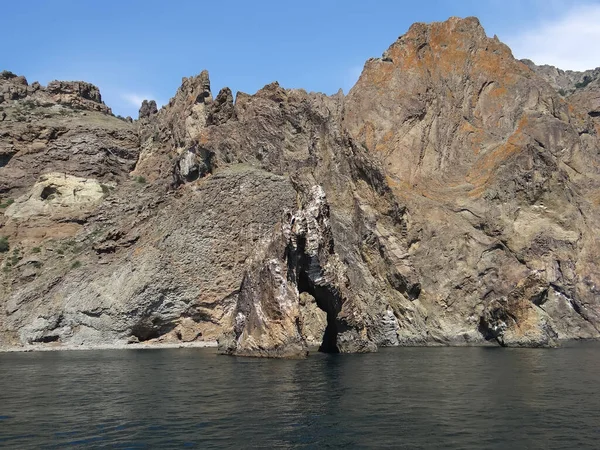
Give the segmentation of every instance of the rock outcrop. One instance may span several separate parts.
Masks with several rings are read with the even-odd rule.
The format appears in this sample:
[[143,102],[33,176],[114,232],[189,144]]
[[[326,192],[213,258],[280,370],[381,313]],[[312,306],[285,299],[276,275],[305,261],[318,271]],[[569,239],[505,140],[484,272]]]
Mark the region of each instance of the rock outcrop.
[[545,80],[562,95],[568,99],[569,103],[579,108],[582,112],[586,113],[594,119],[599,126],[600,124],[600,67],[590,70],[580,72],[574,71],[565,71],[549,65],[538,66],[529,60],[523,60],[533,71]]
[[[184,178],[195,179],[196,175],[195,163],[196,157],[195,137],[206,127],[210,107],[213,102],[208,71],[203,71],[200,75],[188,78],[183,78],[182,83],[175,96],[170,100],[168,105],[156,113],[146,114],[148,104],[140,109],[139,133],[140,137],[140,155],[135,171],[138,176],[143,176],[151,181],[167,181],[179,183],[175,171],[181,168],[179,164],[173,165],[173,160],[182,161]],[[210,172],[210,168],[206,168],[206,173]]]
[[452,19],[442,23],[415,24],[379,58],[369,60],[351,93],[328,96],[269,84],[252,96],[225,88],[213,99],[208,72],[186,79],[168,105],[158,110],[155,102],[145,100],[134,123],[113,117],[96,88],[86,83],[52,83],[46,88],[4,71],[0,77],[0,106],[6,117],[0,124],[1,235],[6,237],[0,257],[0,346],[125,343],[130,342],[188,342],[219,339],[220,353],[248,356],[304,357],[314,345],[327,352],[364,352],[395,345],[465,345],[554,346],[566,339],[600,338],[600,285],[598,227],[600,220],[600,144],[593,97],[583,93],[594,89],[595,78],[582,88],[579,74],[557,71],[514,59],[508,47],[485,33],[476,18]]
[[69,175],[112,182],[129,176],[129,172],[135,167],[139,152],[138,136],[133,125],[112,115],[109,108],[102,103],[98,88],[88,83],[78,82],[51,82],[46,89],[37,83],[29,85],[24,77],[2,75],[0,79],[0,97],[5,98],[0,104],[1,127],[0,148],[0,195],[10,198],[15,198],[23,193],[36,182],[39,176],[46,173],[59,172]]
[[[508,47],[494,39],[488,38],[475,18],[426,25],[416,24],[379,59],[370,60],[346,101],[345,124],[353,136],[381,161],[396,197],[404,199],[413,220],[407,232],[412,245],[410,261],[417,271],[422,288],[420,299],[431,316],[436,317],[445,342],[471,341],[469,330],[477,329],[506,345],[550,344],[566,320],[585,337],[597,336],[596,322],[587,320],[599,313],[594,286],[597,275],[594,259],[587,256],[599,252],[591,225],[598,212],[593,200],[598,188],[598,137],[590,118],[578,113],[523,63],[514,59]],[[545,295],[559,293],[568,306],[549,310]],[[498,307],[508,319],[498,319]]]
[[139,111],[139,119],[149,118],[150,117],[158,112],[156,101],[152,100],[148,101],[149,100],[143,100],[142,104]]
[[597,130],[600,129],[600,76],[594,80],[582,88],[576,90],[574,93],[569,96],[569,101],[570,103],[579,107],[582,112],[586,113],[596,122]]
[[550,65],[536,65],[533,61],[526,59],[520,60],[551,85],[557,91],[563,96],[567,96],[573,93],[577,90],[585,87],[592,82],[600,78],[600,66],[594,69],[583,71],[564,70]]
[[323,188],[317,185],[311,188],[308,203],[296,212],[285,211],[281,224],[264,253],[258,255],[258,261],[249,267],[243,278],[234,315],[233,336],[222,337],[221,351],[228,354],[254,356],[297,357],[307,355],[309,330],[322,328],[322,318],[308,312],[312,302],[326,314],[326,325],[323,332],[320,350],[328,352],[371,350],[369,341],[356,347],[360,331],[366,331],[363,325],[354,330],[355,322],[343,320],[349,311],[360,313],[360,306],[353,303],[352,292],[347,291],[348,281],[346,268],[336,253],[330,219],[329,208]]
[[96,110],[107,114],[111,114],[111,110],[102,102],[100,92],[98,88],[90,83],[79,81],[72,82],[56,81],[51,81],[46,88],[45,92],[50,95],[53,100],[58,103],[67,105],[75,109],[79,109]]

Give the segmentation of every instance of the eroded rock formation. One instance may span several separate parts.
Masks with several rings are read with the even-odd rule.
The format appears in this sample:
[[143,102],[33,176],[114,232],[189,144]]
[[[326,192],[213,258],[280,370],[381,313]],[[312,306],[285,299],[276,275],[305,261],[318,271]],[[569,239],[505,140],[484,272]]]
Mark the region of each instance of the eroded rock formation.
[[600,67],[594,69],[581,72],[571,71],[565,71],[549,65],[537,66],[531,61],[527,60],[523,60],[530,68],[546,81],[562,95],[566,97],[571,104],[582,112],[586,113],[596,121],[597,126],[600,125]]
[[53,82],[46,88],[4,71],[0,76],[0,145],[1,241],[0,346],[154,342],[187,342],[218,339],[222,353],[251,356],[304,357],[313,345],[327,352],[363,352],[394,345],[462,345],[555,346],[563,339],[600,338],[600,284],[598,231],[600,200],[599,126],[593,94],[598,78],[593,70],[580,75],[516,60],[504,44],[486,35],[476,18],[452,19],[442,23],[415,24],[379,58],[369,60],[351,93],[328,96],[269,84],[252,96],[225,88],[213,99],[208,72],[186,79],[168,105],[158,110],[154,101],[143,102],[137,122],[115,118],[94,86],[80,82]]

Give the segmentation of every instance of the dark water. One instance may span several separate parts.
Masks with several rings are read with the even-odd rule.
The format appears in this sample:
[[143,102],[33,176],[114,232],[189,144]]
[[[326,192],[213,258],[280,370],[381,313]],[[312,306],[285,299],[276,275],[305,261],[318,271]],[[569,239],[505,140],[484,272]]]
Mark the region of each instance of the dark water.
[[0,354],[0,447],[23,449],[67,447],[118,448],[314,448],[363,447],[476,449],[495,448],[549,449],[600,448],[600,345],[582,344],[558,350],[481,348],[395,348],[368,355],[315,355],[304,361],[284,361],[234,358],[215,355],[213,349],[86,351],[16,354]]

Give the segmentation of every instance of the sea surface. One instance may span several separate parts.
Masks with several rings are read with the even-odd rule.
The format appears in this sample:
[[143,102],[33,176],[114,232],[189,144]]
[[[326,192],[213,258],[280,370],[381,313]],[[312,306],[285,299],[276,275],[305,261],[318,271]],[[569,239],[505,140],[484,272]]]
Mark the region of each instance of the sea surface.
[[270,360],[218,356],[213,349],[106,350],[0,354],[0,447],[17,449],[38,448],[270,448],[557,449],[600,448],[600,344],[580,343],[556,349],[451,348],[393,348],[367,355],[337,355],[315,354],[304,360]]

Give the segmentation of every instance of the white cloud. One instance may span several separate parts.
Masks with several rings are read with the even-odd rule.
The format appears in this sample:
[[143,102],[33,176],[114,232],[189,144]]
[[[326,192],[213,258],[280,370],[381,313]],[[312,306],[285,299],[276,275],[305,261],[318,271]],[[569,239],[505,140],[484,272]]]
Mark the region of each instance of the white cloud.
[[526,31],[504,39],[507,44],[512,48],[515,57],[532,59],[536,64],[549,64],[567,70],[583,70],[592,69],[600,66],[600,10],[600,4],[587,4],[573,7],[557,18],[535,25]]
[[121,93],[121,98],[131,105],[131,106],[140,107],[144,99],[145,100],[151,100],[154,98],[150,95],[142,95],[134,93],[123,93],[122,95]]

